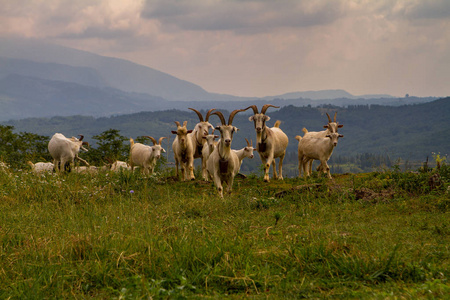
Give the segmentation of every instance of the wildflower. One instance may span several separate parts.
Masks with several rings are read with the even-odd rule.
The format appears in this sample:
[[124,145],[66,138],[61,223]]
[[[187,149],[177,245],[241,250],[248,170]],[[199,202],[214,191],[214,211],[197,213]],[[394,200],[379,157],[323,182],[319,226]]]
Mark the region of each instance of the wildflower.
[[130,194],[133,194],[134,192],[134,190],[130,190]]

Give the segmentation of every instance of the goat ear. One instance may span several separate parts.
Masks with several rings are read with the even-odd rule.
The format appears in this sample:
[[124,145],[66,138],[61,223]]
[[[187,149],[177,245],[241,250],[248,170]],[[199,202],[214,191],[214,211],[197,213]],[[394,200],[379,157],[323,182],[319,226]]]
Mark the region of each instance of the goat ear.
[[234,129],[236,132],[239,131],[239,128],[235,127],[234,128]]
[[206,136],[201,136],[203,137],[201,138],[206,140]]
[[216,130],[220,130],[220,126],[216,126],[215,129]]
[[219,138],[219,136],[218,135],[214,135],[214,138]]
[[208,124],[208,128],[214,129],[213,125],[209,123]]
[[166,153],[165,149],[161,148],[161,152],[164,153]]
[[344,135],[340,134],[339,133],[339,137],[344,137]]
[[192,133],[194,131],[192,130],[188,130],[187,133]]
[[264,119],[265,121],[269,121],[270,119],[270,117],[266,115],[265,114]]
[[345,125],[340,124],[339,123],[338,128],[341,128]]
[[328,125],[324,125],[323,128],[328,128]]
[[331,135],[326,135],[326,137],[331,138]]
[[249,121],[254,121],[254,116],[253,115],[249,117]]
[[177,134],[177,131],[172,131],[171,130],[172,134]]

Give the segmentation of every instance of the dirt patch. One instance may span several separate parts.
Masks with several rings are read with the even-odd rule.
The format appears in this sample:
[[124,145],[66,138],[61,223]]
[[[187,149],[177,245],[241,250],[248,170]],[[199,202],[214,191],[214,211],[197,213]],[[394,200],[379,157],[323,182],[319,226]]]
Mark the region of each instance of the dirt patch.
[[376,192],[370,189],[366,188],[360,188],[362,189],[354,190],[355,197],[357,200],[361,200],[366,201],[372,203],[384,202],[388,202],[394,198],[394,194],[395,194],[393,190],[384,190],[380,192]]

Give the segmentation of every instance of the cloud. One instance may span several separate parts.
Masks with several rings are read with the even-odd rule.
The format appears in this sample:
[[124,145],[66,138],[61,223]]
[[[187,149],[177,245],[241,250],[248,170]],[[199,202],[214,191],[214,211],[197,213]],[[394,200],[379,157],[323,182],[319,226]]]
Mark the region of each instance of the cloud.
[[211,1],[195,0],[182,2],[175,0],[147,0],[141,13],[143,18],[159,20],[165,26],[172,26],[182,30],[209,31],[217,31],[228,30],[238,32],[259,32],[278,27],[305,27],[330,24],[344,14],[342,1],[298,1],[284,0],[272,1],[250,0],[227,0]]

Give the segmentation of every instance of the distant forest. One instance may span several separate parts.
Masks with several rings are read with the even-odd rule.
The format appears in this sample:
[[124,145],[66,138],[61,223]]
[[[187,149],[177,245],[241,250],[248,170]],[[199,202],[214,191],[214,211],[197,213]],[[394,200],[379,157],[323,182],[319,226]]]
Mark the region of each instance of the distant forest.
[[[340,107],[329,105],[318,107],[304,106],[306,107],[287,106],[280,109],[269,108],[266,113],[271,119],[266,123],[272,127],[276,120],[282,120],[281,127],[289,137],[289,144],[285,161],[286,175],[295,176],[297,172],[297,146],[296,135],[303,135],[302,128],[306,127],[310,131],[320,131],[327,122],[326,111],[333,117],[337,111],[337,121],[345,126],[338,131],[344,135],[340,140],[329,163],[334,173],[370,171],[383,166],[389,167],[400,162],[406,167],[416,166],[435,153],[440,153],[444,156],[450,152],[450,140],[448,136],[450,129],[450,98],[444,98],[429,103],[399,106],[363,105]],[[173,139],[171,132],[176,126],[174,121],[188,121],[188,128],[193,128],[198,121],[196,113],[177,110],[167,110],[155,112],[143,112],[118,116],[97,118],[85,116],[56,117],[48,118],[32,118],[15,121],[2,122],[3,126],[8,126],[16,135],[33,134],[40,136],[42,140],[49,139],[56,131],[69,136],[84,135],[86,140],[95,148],[98,142],[94,137],[111,130],[117,133],[127,148],[129,138],[150,135],[156,138],[167,135],[170,139],[169,143],[164,142],[164,147],[168,151],[167,158],[169,162],[173,161],[171,146]],[[248,119],[251,110],[237,114],[233,122],[240,130],[234,135],[233,148],[240,149],[246,145],[245,138],[255,141],[256,136],[253,124]],[[253,160],[246,160],[242,167],[242,172],[256,172],[260,167],[260,160],[257,154]],[[194,107],[204,113],[214,106],[214,102],[202,103],[200,107]],[[221,121],[214,115],[209,120],[214,126]],[[229,112],[220,109],[227,119]],[[5,139],[0,131],[0,142]],[[5,151],[1,152],[0,144],[0,155],[8,155]]]

